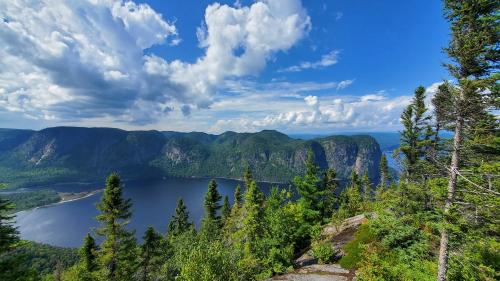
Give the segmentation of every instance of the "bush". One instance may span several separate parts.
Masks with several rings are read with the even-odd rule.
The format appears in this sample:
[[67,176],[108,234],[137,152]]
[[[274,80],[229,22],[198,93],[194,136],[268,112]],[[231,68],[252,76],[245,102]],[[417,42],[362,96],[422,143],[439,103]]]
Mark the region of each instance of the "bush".
[[328,241],[322,241],[320,242],[314,242],[312,245],[312,249],[311,249],[313,257],[317,258],[320,264],[326,263],[331,261],[334,254],[334,250],[332,244]]

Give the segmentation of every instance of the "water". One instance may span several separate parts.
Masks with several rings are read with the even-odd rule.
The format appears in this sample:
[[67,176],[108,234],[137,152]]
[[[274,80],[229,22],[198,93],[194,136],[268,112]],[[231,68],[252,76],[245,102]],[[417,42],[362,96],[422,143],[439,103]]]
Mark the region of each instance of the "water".
[[[139,240],[148,226],[152,226],[161,233],[165,233],[170,219],[174,212],[177,200],[182,197],[188,209],[191,219],[198,225],[203,216],[203,199],[210,179],[166,179],[162,180],[134,181],[124,183],[124,197],[133,199],[133,215],[127,228],[136,230],[136,236]],[[59,246],[70,247],[80,247],[83,238],[88,232],[93,233],[98,224],[94,217],[98,214],[96,204],[102,196],[102,192],[90,197],[74,201],[26,211],[18,212],[16,218],[16,224],[23,239]],[[232,204],[234,190],[239,181],[225,179],[217,180],[219,192],[223,195],[228,195]],[[81,191],[83,186],[75,184],[53,186],[57,191],[70,192]],[[260,183],[259,185],[266,194],[270,188],[270,184]]]

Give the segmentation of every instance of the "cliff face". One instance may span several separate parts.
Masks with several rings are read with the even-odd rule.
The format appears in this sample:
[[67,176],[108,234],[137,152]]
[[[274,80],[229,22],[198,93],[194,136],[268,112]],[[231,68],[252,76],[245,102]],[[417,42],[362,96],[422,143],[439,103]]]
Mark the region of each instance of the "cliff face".
[[168,176],[197,177],[218,177],[241,178],[245,168],[250,165],[257,179],[271,181],[287,181],[304,172],[304,163],[308,151],[312,149],[317,163],[323,168],[330,167],[334,168],[342,180],[348,178],[354,168],[360,174],[367,170],[373,181],[378,181],[378,166],[381,153],[377,142],[370,136],[334,136],[306,141],[293,139],[282,133],[268,130],[256,133],[241,133],[227,132],[220,135],[213,135],[202,133],[188,133],[145,131],[128,131],[105,128],[90,128],[59,127],[35,131],[26,131],[12,130],[12,135],[6,130],[0,130],[0,181],[33,183],[66,180],[100,180],[110,171],[118,171],[126,178],[143,178]]

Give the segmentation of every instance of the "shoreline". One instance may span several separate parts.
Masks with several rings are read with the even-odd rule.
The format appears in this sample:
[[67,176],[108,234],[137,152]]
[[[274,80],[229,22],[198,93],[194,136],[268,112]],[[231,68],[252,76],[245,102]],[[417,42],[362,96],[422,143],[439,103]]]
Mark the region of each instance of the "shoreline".
[[[60,192],[58,193],[61,198],[61,200],[57,202],[52,203],[31,208],[12,213],[14,216],[21,212],[36,210],[37,209],[49,207],[57,205],[75,201],[87,198],[95,195],[105,190],[103,189],[96,189],[98,190],[87,191],[75,193],[68,193]],[[63,197],[67,196],[67,198]]]

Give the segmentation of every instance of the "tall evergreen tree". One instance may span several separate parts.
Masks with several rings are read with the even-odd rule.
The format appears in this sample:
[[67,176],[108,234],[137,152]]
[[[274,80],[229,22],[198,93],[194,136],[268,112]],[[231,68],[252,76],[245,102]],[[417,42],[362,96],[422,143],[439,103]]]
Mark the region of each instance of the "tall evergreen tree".
[[0,197],[0,255],[12,249],[19,240],[18,231],[13,225],[13,216],[8,214],[9,211],[13,209],[13,205],[6,199]]
[[143,237],[144,242],[141,246],[140,273],[140,280],[143,281],[153,280],[157,280],[156,276],[158,273],[162,263],[162,244],[161,246],[162,239],[161,235],[155,231],[151,226],[147,228]]
[[387,159],[388,158],[384,155],[386,154],[382,154],[379,167],[380,171],[380,180],[379,187],[377,188],[381,188],[383,190],[386,188],[391,180],[389,172],[388,164]]
[[236,187],[234,195],[234,207],[241,207],[242,201],[242,199],[241,188],[239,184]]
[[258,239],[262,237],[263,233],[263,221],[264,211],[263,206],[264,200],[264,196],[255,181],[252,180],[249,184],[244,196],[245,200],[243,204],[243,208],[245,215],[243,222],[244,249],[248,255],[253,255],[256,250],[256,246]]
[[244,177],[245,187],[247,190],[249,186],[254,179],[253,178],[253,174],[249,166],[247,166],[245,170]]
[[371,201],[372,191],[371,182],[369,178],[368,171],[365,171],[365,172],[361,181],[362,182],[363,190],[363,197],[364,201],[368,202]]
[[333,213],[338,203],[337,189],[338,187],[336,179],[336,173],[334,169],[328,167],[324,173],[322,181],[322,188],[325,192],[324,203],[324,210],[322,216],[324,218],[330,220]]
[[[498,27],[500,2],[492,0],[444,0],[446,16],[451,25],[451,41],[445,50],[453,62],[447,65],[450,72],[458,82],[458,86],[454,87],[447,97],[448,102],[443,103],[454,105],[443,110],[449,113],[451,127],[454,127],[454,135],[449,174],[448,192],[444,209],[445,223],[448,223],[447,219],[455,199],[458,172],[460,167],[463,133],[466,127],[474,124],[477,116],[483,114],[490,100],[484,89],[495,87],[498,79],[498,60],[500,56],[500,51],[498,47],[499,37]],[[448,263],[448,251],[449,237],[447,227],[442,227],[441,236],[438,268],[437,281],[445,281]],[[496,74],[490,77],[491,72]]]
[[220,218],[217,213],[217,211],[221,208],[220,201],[222,197],[217,190],[217,185],[216,181],[212,179],[209,183],[207,192],[205,195],[204,203],[205,211],[205,215],[207,219],[214,221],[218,221]]
[[168,234],[171,235],[177,235],[186,231],[193,227],[192,223],[189,220],[189,213],[184,203],[182,198],[177,199],[177,204],[174,215],[172,217],[168,225]]
[[325,191],[320,184],[321,180],[318,176],[319,169],[318,165],[314,162],[314,155],[312,151],[309,151],[306,162],[306,174],[302,177],[294,177],[294,183],[301,198],[305,204],[307,209],[309,210],[307,215],[310,220],[316,221],[320,219],[322,214],[324,210],[324,201]]
[[412,103],[402,112],[401,119],[404,129],[401,133],[401,140],[400,147],[395,152],[396,154],[403,153],[404,157],[404,166],[406,179],[415,178],[418,171],[418,163],[426,154],[427,149],[430,145],[430,139],[432,130],[430,130],[430,120],[431,116],[426,114],[427,110],[425,103],[425,87],[419,86],[415,91]]
[[83,262],[84,267],[87,272],[92,272],[96,270],[97,270],[98,266],[97,262],[98,248],[93,237],[92,237],[89,233],[85,236],[83,245],[81,249],[80,250],[80,258]]
[[125,230],[125,226],[127,225],[131,216],[131,200],[123,198],[122,184],[118,173],[112,173],[106,180],[106,185],[103,196],[97,206],[100,212],[96,218],[102,224],[97,230],[97,234],[104,237],[104,241],[101,245],[100,258],[107,280],[131,280],[136,268],[136,243],[133,234]]
[[221,211],[222,221],[222,222],[226,222],[231,214],[231,207],[229,201],[228,196],[224,196],[224,199]]

